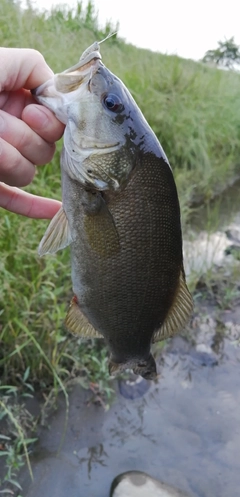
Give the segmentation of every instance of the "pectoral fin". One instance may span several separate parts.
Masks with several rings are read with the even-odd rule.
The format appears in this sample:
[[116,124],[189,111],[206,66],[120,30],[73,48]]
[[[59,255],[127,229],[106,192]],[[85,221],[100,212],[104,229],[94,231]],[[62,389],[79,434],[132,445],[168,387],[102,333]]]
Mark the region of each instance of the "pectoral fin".
[[66,317],[64,323],[66,327],[73,335],[88,338],[103,338],[102,335],[95,330],[82,313],[78,305],[75,297],[73,297]]
[[191,295],[187,287],[184,274],[183,268],[180,273],[179,286],[173,303],[161,328],[154,333],[152,341],[154,342],[163,340],[172,336],[181,331],[181,330],[187,323],[190,317],[193,310],[193,303]]
[[39,257],[48,254],[53,254],[59,250],[64,248],[71,244],[72,240],[70,232],[68,220],[65,211],[62,206],[60,209],[51,221],[41,241],[38,250]]
[[[85,209],[86,215],[84,219],[84,226],[90,247],[101,256],[105,258],[109,257],[119,252],[120,248],[119,238],[116,226],[113,217],[100,193],[97,193],[97,200],[95,195],[94,202],[90,203],[90,199],[88,205],[85,205]],[[93,204],[95,208],[93,211]],[[90,192],[89,195],[93,195]]]

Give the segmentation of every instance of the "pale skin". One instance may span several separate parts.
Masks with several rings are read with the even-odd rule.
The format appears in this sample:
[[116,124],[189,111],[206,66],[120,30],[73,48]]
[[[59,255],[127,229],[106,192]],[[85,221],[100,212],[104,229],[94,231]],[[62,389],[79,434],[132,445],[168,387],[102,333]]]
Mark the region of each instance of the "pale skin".
[[57,120],[50,110],[36,103],[30,91],[51,78],[52,72],[39,52],[29,49],[0,48],[0,182],[0,206],[10,211],[34,218],[52,218],[59,209],[62,204],[56,200],[33,195],[18,188],[30,184],[34,177],[36,168],[49,162],[53,157],[55,150],[55,142],[63,135],[64,125]]

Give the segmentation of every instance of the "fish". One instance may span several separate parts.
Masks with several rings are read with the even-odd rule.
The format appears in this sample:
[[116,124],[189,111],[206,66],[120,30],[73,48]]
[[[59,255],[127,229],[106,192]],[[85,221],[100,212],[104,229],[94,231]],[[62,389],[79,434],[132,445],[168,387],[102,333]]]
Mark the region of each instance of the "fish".
[[109,374],[114,376],[128,369],[150,381],[158,377],[156,363],[151,351],[151,343],[171,337],[180,331],[189,320],[193,307],[192,298],[186,283],[183,260],[181,220],[178,193],[170,164],[156,136],[124,83],[103,64],[99,42],[95,42],[84,51],[77,64],[58,74],[32,91],[36,100],[53,111],[57,118],[65,124],[64,143],[61,156],[62,206],[51,222],[39,246],[39,255],[52,254],[67,246],[71,246],[71,261],[73,296],[65,321],[66,328],[75,335],[88,338],[104,338],[110,354],[109,363]]

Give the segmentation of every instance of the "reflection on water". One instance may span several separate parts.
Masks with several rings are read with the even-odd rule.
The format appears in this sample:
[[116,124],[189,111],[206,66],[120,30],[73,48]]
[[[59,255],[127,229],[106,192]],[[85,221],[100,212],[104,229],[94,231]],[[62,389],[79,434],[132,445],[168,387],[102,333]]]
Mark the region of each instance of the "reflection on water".
[[211,233],[218,231],[222,231],[224,227],[232,223],[233,219],[237,219],[238,226],[240,223],[240,180],[231,187],[226,190],[224,194],[209,202],[207,205],[199,206],[194,210],[190,220],[190,225],[188,225],[188,231],[191,230],[198,233],[204,231]]
[[[70,396],[70,408],[68,425],[64,442],[60,454],[56,455],[65,415],[64,402],[52,418],[49,429],[42,430],[37,454],[32,460],[35,481],[31,484],[27,471],[22,472],[21,479],[24,497],[39,497],[47,494],[53,497],[108,497],[111,482],[116,475],[133,469],[146,472],[166,483],[180,489],[193,497],[237,497],[240,485],[239,459],[240,449],[240,382],[239,378],[240,356],[240,326],[233,323],[240,322],[240,315],[226,312],[221,315],[226,324],[225,331],[219,331],[218,322],[209,316],[206,308],[205,318],[194,318],[191,343],[180,337],[175,338],[165,351],[158,365],[160,373],[158,383],[151,382],[151,388],[140,398],[127,399],[118,394],[115,402],[108,412],[104,412],[102,408],[94,405],[88,406],[88,394],[75,384]],[[227,329],[228,338],[224,338],[224,333]]]
[[224,232],[218,232],[210,234],[206,232],[201,232],[192,236],[190,240],[184,240],[183,250],[184,252],[184,264],[187,277],[188,276],[194,273],[203,274],[216,265],[220,266],[224,261],[232,263],[232,256],[227,257],[225,253],[226,249],[230,247],[231,243]]
[[186,274],[190,275],[195,273],[202,274],[211,269],[214,265],[218,266],[223,265],[232,264],[234,258],[238,259],[238,253],[240,253],[240,181],[227,191],[224,197],[220,197],[209,205],[203,208],[198,208],[191,222],[191,226],[184,238],[184,257]]

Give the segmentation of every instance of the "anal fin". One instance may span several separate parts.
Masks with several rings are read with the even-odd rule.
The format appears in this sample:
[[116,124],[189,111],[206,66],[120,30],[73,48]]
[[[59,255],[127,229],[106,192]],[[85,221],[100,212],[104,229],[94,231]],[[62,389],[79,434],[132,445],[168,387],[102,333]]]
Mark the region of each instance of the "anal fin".
[[168,338],[173,336],[182,330],[189,320],[193,310],[193,301],[190,293],[187,287],[185,279],[184,270],[182,269],[180,273],[178,289],[173,303],[167,315],[161,328],[155,331],[152,340],[152,342],[160,341]]
[[62,206],[57,213],[53,218],[50,223],[39,245],[38,251],[39,257],[47,254],[53,254],[59,250],[64,248],[71,244],[72,240],[68,220],[66,214]]
[[64,323],[66,327],[73,335],[88,338],[103,338],[103,336],[93,328],[81,311],[78,305],[75,297],[73,297],[66,317]]

